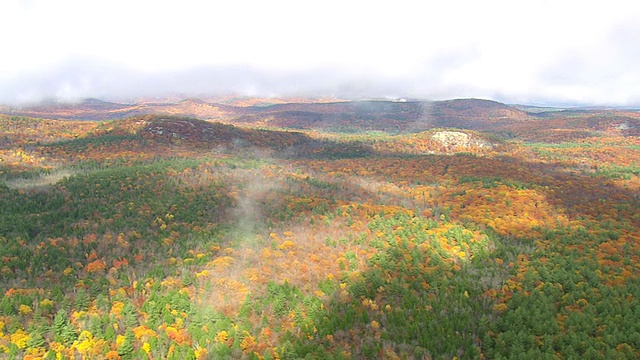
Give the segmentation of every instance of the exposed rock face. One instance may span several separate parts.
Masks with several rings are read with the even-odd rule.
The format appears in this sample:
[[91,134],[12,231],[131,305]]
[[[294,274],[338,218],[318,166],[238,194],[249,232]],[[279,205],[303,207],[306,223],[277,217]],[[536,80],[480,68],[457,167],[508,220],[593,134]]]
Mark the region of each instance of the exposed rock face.
[[463,132],[453,131],[438,131],[431,136],[432,140],[436,141],[446,147],[479,147],[483,148],[493,146],[488,142],[483,140],[475,139],[468,134]]

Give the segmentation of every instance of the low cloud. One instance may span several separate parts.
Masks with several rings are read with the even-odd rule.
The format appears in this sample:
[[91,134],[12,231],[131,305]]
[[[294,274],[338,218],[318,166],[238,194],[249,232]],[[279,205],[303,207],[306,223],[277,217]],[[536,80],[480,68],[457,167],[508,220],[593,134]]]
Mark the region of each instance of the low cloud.
[[514,103],[549,104],[639,105],[640,92],[635,86],[640,78],[640,69],[636,62],[638,49],[625,46],[628,41],[611,41],[606,48],[595,51],[591,48],[573,48],[549,60],[545,66],[529,75],[523,66],[522,81],[510,84],[512,74],[486,64],[481,51],[467,48],[452,49],[426,59],[418,60],[409,67],[378,71],[374,68],[359,68],[355,66],[322,66],[289,70],[263,68],[249,64],[217,65],[204,65],[175,70],[143,71],[92,58],[77,58],[34,71],[17,74],[0,82],[0,103],[9,105],[35,103],[44,100],[71,102],[91,97],[106,100],[125,102],[144,97],[202,97],[229,94],[267,97],[272,96],[315,96],[349,98],[399,98],[404,97],[437,100],[466,97],[485,98]]
[[25,104],[48,100],[71,102],[91,97],[109,100],[125,101],[142,97],[155,97],[175,95],[184,96],[207,96],[231,93],[254,96],[330,96],[348,98],[397,98],[401,97],[442,98],[470,95],[455,84],[446,84],[446,73],[462,61],[453,54],[447,54],[421,66],[419,71],[391,74],[345,67],[322,67],[292,70],[278,69],[266,69],[248,65],[214,65],[193,67],[180,70],[146,72],[127,68],[95,59],[80,58],[67,61],[56,66],[18,75],[0,82],[0,104]]
[[356,98],[393,97],[410,97],[436,100],[461,97],[477,97],[509,102],[585,103],[627,105],[640,105],[640,69],[637,60],[640,54],[640,7],[632,7],[620,0],[606,2],[562,1],[512,2],[502,0],[439,2],[419,6],[413,1],[387,2],[342,2],[331,0],[316,4],[305,4],[289,0],[234,2],[189,1],[182,3],[150,1],[63,1],[0,2],[0,13],[7,15],[0,24],[6,56],[0,57],[0,103],[26,103],[48,98],[69,101],[90,96],[107,100],[130,99],[145,96],[240,94],[260,96],[335,96]]

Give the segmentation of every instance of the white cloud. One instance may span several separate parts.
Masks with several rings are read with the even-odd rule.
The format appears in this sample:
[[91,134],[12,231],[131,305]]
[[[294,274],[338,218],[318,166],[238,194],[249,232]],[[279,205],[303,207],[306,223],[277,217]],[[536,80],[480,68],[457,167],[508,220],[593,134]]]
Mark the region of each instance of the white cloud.
[[[475,1],[337,1],[309,2],[288,0],[256,1],[251,0],[223,1],[102,0],[98,1],[68,0],[6,0],[0,3],[0,30],[4,51],[0,61],[0,101],[15,100],[24,94],[48,96],[67,94],[99,93],[105,96],[131,88],[150,91],[160,88],[170,91],[170,81],[180,83],[180,88],[188,90],[188,84],[179,79],[180,74],[193,74],[196,68],[205,71],[201,77],[189,75],[196,92],[221,91],[221,87],[241,83],[244,87],[272,93],[294,91],[308,92],[347,89],[372,96],[405,92],[397,95],[432,97],[482,96],[521,100],[557,98],[559,102],[571,101],[628,103],[640,99],[640,91],[633,86],[640,76],[637,64],[640,10],[624,1],[535,1],[519,2],[499,0]],[[131,78],[145,79],[146,84],[127,85]],[[236,69],[227,75],[223,73],[229,68]]]

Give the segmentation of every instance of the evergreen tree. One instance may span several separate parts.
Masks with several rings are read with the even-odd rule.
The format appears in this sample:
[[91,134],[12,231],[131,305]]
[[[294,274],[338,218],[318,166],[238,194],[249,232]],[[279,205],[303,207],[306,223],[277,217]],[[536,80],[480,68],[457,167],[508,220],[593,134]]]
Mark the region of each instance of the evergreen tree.
[[125,334],[125,339],[122,343],[117,350],[119,356],[123,359],[132,359],[132,357],[134,352],[134,348],[135,336],[132,330],[128,330]]
[[77,335],[70,323],[68,313],[63,309],[59,310],[54,319],[53,328],[56,341],[59,341],[66,344],[71,342],[75,339]]

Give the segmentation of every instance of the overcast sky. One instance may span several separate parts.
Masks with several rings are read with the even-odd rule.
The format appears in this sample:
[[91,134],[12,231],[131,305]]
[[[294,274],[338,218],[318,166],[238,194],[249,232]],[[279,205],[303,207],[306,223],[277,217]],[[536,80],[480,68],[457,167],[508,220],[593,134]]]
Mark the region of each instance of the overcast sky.
[[328,96],[361,98],[392,97],[414,97],[434,100],[464,97],[485,98],[514,103],[559,104],[640,105],[640,6],[633,1],[551,0],[547,1],[445,0],[438,1],[260,0],[199,1],[193,0],[0,0],[0,103],[25,103],[47,98],[67,100],[94,97],[110,100],[124,100],[144,96],[184,95],[191,96],[231,93],[265,96]]

